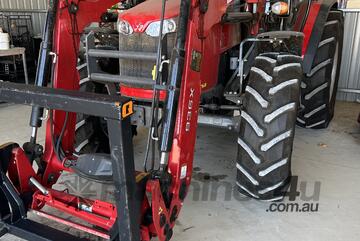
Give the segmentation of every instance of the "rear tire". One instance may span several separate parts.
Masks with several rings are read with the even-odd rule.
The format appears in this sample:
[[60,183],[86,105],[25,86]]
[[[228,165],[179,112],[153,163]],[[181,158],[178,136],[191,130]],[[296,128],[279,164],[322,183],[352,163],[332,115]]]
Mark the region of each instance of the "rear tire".
[[340,71],[343,42],[343,16],[341,11],[331,11],[329,14],[313,64],[312,68],[309,74],[305,74],[304,80],[301,84],[301,102],[300,109],[297,120],[297,124],[302,127],[317,129],[325,128],[328,126],[334,115],[334,111]]
[[240,192],[253,198],[262,200],[273,201],[282,199],[289,185],[291,177],[291,158],[297,110],[299,100],[300,84],[303,73],[301,64],[303,60],[298,56],[279,53],[265,53],[255,58],[255,65],[251,69],[248,85],[245,90],[244,107],[241,116],[240,131],[238,141],[239,146],[238,150],[237,167],[237,185]]

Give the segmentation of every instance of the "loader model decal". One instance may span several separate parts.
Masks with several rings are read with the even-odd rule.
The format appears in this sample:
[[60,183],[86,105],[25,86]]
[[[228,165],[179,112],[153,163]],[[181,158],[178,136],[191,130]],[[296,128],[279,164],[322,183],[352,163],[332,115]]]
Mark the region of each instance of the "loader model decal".
[[186,124],[186,132],[189,132],[191,129],[191,122],[193,114],[193,102],[194,104],[193,100],[195,93],[195,89],[191,88],[190,90],[190,94],[189,98],[187,115]]

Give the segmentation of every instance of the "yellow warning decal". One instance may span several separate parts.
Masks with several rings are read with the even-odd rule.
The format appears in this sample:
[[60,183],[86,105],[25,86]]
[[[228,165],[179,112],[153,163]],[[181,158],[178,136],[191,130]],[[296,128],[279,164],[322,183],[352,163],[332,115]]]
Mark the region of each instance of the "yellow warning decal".
[[134,113],[133,102],[131,101],[128,102],[123,104],[122,107],[122,117],[123,119],[127,117],[128,117]]
[[155,82],[156,79],[157,67],[155,64],[152,71],[152,77]]

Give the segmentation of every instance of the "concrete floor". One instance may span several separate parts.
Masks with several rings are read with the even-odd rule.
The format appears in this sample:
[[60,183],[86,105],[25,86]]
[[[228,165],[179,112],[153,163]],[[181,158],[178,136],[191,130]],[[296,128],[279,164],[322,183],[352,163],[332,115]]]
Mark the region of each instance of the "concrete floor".
[[[270,203],[255,201],[242,197],[230,195],[230,200],[225,200],[225,196],[229,194],[229,190],[225,194],[225,188],[235,189],[235,175],[236,135],[226,131],[207,128],[199,128],[195,157],[194,181],[174,231],[174,241],[194,240],[225,241],[277,241],[281,240],[304,241],[345,241],[360,240],[360,138],[360,125],[356,122],[360,109],[360,104],[338,102],[334,120],[327,130],[308,130],[297,128],[292,163],[292,170],[294,175],[299,177],[299,181],[307,184],[306,192],[310,197],[314,189],[315,182],[321,182],[319,197],[319,201],[308,201],[319,204],[319,212],[267,212]],[[30,131],[27,125],[29,111],[28,107],[0,105],[0,142],[17,141],[21,143],[27,140]],[[89,187],[71,175],[64,175],[60,181],[60,186],[73,187],[73,191],[87,192],[89,196],[103,196],[108,194],[108,190],[100,189],[95,184]],[[136,146],[144,146],[144,131],[133,140]],[[293,203],[303,204],[304,200],[298,199],[294,202],[290,202],[287,197],[283,203]],[[215,201],[208,198],[201,200],[201,196],[211,196],[216,196]],[[10,236],[5,236],[0,240],[18,240]],[[222,185],[224,188],[214,189],[214,185]],[[73,229],[63,229],[73,233]],[[137,153],[136,157],[140,157],[142,153]],[[209,190],[208,195],[203,191]]]

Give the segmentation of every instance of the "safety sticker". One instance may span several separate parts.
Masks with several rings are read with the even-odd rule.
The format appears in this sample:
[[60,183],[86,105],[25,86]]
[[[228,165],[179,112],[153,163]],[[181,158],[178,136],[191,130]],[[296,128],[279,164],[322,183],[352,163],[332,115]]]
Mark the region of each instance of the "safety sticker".
[[124,104],[123,103],[122,110],[122,117],[121,115],[122,119],[123,119],[133,114],[134,112],[133,106],[133,102],[131,101],[128,102]]
[[182,166],[181,170],[181,174],[180,178],[182,179],[186,178],[187,174],[187,165],[183,166]]

